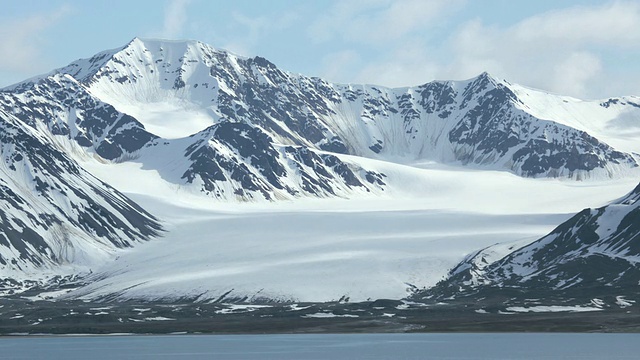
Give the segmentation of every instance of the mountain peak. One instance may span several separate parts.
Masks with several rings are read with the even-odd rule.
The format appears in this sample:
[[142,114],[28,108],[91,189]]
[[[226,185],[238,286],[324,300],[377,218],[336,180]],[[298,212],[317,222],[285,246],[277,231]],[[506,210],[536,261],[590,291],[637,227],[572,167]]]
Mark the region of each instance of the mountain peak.
[[239,59],[245,58],[222,49],[217,49],[205,43],[195,40],[173,40],[135,37],[125,45],[100,52],[88,58],[79,59],[66,66],[59,68],[47,73],[4,88],[3,91],[14,91],[30,87],[41,80],[56,74],[68,74],[81,83],[91,83],[105,76],[119,82],[123,82],[126,78],[130,80],[136,77],[127,76],[132,72],[138,75],[157,70],[152,68],[154,64],[164,67],[168,64],[177,64],[187,62],[195,63],[201,61],[205,58],[224,57],[230,56]]
[[145,48],[150,50],[163,48],[161,49],[169,48],[186,49],[190,47],[205,47],[212,50],[216,50],[212,46],[196,40],[186,39],[175,40],[171,39],[152,38],[148,38],[135,37],[120,50],[140,48],[144,49]]
[[130,42],[119,50],[118,52],[127,52],[127,50],[154,51],[165,53],[171,52],[172,53],[210,53],[225,54],[240,58],[247,58],[224,49],[217,48],[207,43],[201,41],[190,39],[173,39],[151,38],[134,37]]
[[488,72],[487,71],[483,71],[483,72],[474,78],[470,79],[473,83],[473,81],[481,82],[485,82],[493,84],[493,85],[504,84],[504,80],[502,80],[492,75]]

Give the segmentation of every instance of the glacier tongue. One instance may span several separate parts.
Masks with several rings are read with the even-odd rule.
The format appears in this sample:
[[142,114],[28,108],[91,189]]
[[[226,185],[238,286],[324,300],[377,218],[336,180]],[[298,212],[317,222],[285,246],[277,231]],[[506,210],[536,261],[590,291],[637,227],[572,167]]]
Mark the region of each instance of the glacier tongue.
[[[215,300],[226,294],[225,301],[244,299],[248,301],[272,300],[331,301],[346,296],[352,301],[380,298],[402,298],[418,288],[431,287],[447,274],[447,270],[478,248],[500,243],[506,248],[529,243],[542,236],[582,207],[594,204],[602,205],[626,192],[633,184],[628,180],[613,182],[574,182],[522,178],[508,173],[493,171],[468,171],[432,164],[422,169],[374,160],[366,160],[363,166],[387,174],[386,182],[405,186],[388,188],[384,193],[368,197],[360,196],[349,199],[324,199],[304,198],[293,201],[240,203],[212,202],[193,193],[175,196],[177,190],[164,187],[163,179],[146,177],[143,184],[127,182],[123,177],[116,184],[146,208],[167,221],[167,234],[164,238],[138,246],[107,266],[94,269],[95,281],[67,296],[94,299],[178,299],[186,297],[203,301]],[[112,165],[95,163],[88,168],[99,176],[112,177],[114,172],[125,174],[132,171],[130,162]]]

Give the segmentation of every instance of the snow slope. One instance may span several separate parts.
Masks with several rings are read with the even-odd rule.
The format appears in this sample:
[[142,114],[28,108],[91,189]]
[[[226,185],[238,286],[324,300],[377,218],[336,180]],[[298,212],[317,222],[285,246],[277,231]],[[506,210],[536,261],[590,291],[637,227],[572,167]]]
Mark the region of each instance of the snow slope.
[[[176,196],[176,189],[167,188],[161,178],[148,177],[146,183],[137,185],[124,181],[115,184],[144,207],[166,220],[167,235],[161,239],[141,245],[120,254],[117,260],[105,267],[95,268],[88,284],[66,295],[72,297],[107,299],[180,299],[185,297],[202,301],[259,301],[265,299],[301,301],[363,300],[381,298],[403,298],[418,289],[431,286],[446,276],[448,270],[477,249],[495,244],[529,243],[548,232],[578,209],[592,203],[602,204],[625,193],[633,185],[632,181],[579,183],[555,180],[526,179],[499,171],[459,171],[454,168],[423,164],[424,169],[371,160],[365,166],[388,174],[389,183],[403,183],[407,187],[381,195],[348,199],[297,200],[272,203],[212,203],[195,194]],[[113,167],[97,164],[89,166],[93,173],[112,177]],[[124,173],[133,171],[130,164],[120,164],[116,166]]]
[[524,102],[520,106],[523,110],[540,119],[547,119],[593,134],[599,139],[621,151],[631,153],[639,153],[638,138],[640,134],[640,96],[630,96],[592,101],[586,101],[566,96],[555,95],[513,84],[508,84],[517,97]]

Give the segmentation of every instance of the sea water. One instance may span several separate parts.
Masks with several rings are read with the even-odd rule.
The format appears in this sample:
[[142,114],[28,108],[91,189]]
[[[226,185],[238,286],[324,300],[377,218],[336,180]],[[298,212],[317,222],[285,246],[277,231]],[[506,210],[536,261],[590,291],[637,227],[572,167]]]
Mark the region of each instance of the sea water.
[[205,359],[458,359],[636,359],[640,358],[640,334],[566,334],[544,333],[495,333],[465,334],[455,333],[451,334],[304,334],[282,335],[223,335],[75,336],[25,336],[0,338],[0,359]]

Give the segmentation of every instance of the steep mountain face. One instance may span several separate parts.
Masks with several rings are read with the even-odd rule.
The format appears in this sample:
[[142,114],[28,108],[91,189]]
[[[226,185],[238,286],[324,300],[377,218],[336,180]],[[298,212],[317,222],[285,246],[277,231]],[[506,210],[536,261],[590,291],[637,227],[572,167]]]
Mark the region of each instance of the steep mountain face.
[[51,269],[61,265],[85,266],[107,258],[115,249],[129,247],[136,242],[143,241],[159,234],[161,227],[156,219],[110,186],[96,179],[65,154],[56,149],[47,139],[12,115],[0,109],[0,234],[0,271],[3,276],[36,270]]
[[[201,90],[183,98],[219,96],[221,106],[212,113],[220,113],[207,126],[188,137],[175,140],[170,132],[165,140],[146,130],[144,125],[133,117],[118,110],[95,95],[121,106],[123,101],[169,101],[177,96],[168,94],[185,88],[181,83],[184,70],[176,71],[169,90],[161,83],[150,82],[145,75],[159,81],[156,75],[173,71],[160,69],[169,67],[170,60],[151,58],[153,64],[160,64],[142,74],[135,64],[125,63],[120,57],[148,54],[149,50],[141,50],[142,42],[137,40],[115,54],[109,52],[97,55],[85,64],[83,60],[42,78],[17,85],[0,93],[0,106],[57,144],[62,151],[68,151],[81,159],[84,154],[96,154],[104,159],[117,162],[128,161],[142,162],[145,168],[156,170],[172,182],[181,185],[190,185],[208,195],[223,199],[278,199],[302,196],[347,196],[355,193],[385,190],[384,175],[369,171],[354,163],[345,162],[338,157],[317,151],[322,149],[345,150],[336,148],[324,139],[325,133],[308,135],[319,131],[313,121],[300,125],[307,135],[326,145],[317,147],[300,137],[283,138],[274,128],[278,126],[275,120],[257,116],[262,110],[258,107],[229,100],[207,84],[202,84]],[[229,61],[235,61],[235,57],[223,58],[224,52],[197,53],[198,61],[180,58],[183,65],[225,59],[225,65],[231,67]],[[249,108],[260,121],[256,124],[246,119],[226,116],[235,107]],[[177,119],[172,129],[180,129],[181,123]],[[291,107],[290,111],[300,111],[303,105]],[[252,92],[238,81],[238,87]],[[186,46],[192,43],[179,43],[172,46]],[[131,88],[118,87],[123,84],[130,84]],[[242,112],[234,109],[233,114]]]
[[[185,149],[179,152],[186,157],[188,166],[182,173],[181,180],[191,184],[198,184],[202,192],[217,198],[227,198],[231,195],[239,199],[252,199],[257,196],[269,200],[286,198],[303,194],[321,197],[372,191],[369,189],[384,190],[384,174],[366,170],[355,164],[345,163],[336,156],[328,153],[318,153],[306,147],[291,145],[286,146],[274,144],[274,140],[260,129],[246,124],[223,121],[189,138]],[[176,163],[186,162],[177,159]],[[146,154],[152,157],[153,153]]]
[[[638,165],[632,154],[615,149],[587,132],[570,126],[583,115],[561,114],[561,119],[535,116],[525,95],[518,95],[514,85],[493,78],[485,73],[468,81],[437,81],[416,87],[392,89],[373,86],[332,84],[323,80],[284,72],[262,57],[243,58],[196,41],[179,42],[135,39],[125,47],[100,53],[89,59],[79,60],[48,75],[4,89],[0,94],[0,106],[35,127],[34,121],[56,138],[66,137],[82,148],[109,160],[122,161],[138,158],[150,147],[159,148],[191,135],[195,139],[229,132],[210,131],[210,127],[219,124],[243,124],[253,130],[242,133],[256,144],[272,143],[273,151],[262,147],[254,150],[271,158],[283,167],[253,169],[254,159],[243,170],[233,165],[236,161],[214,146],[195,154],[187,152],[184,159],[189,165],[177,180],[179,184],[199,182],[203,191],[217,195],[212,182],[231,183],[231,193],[249,190],[251,197],[278,198],[280,193],[319,196],[338,194],[349,197],[338,188],[358,187],[368,191],[379,189],[381,183],[368,181],[367,171],[334,158],[320,167],[310,166],[285,148],[291,146],[323,159],[322,151],[404,162],[422,160],[471,165],[483,168],[507,170],[526,177],[566,177],[580,179],[591,177],[614,177]],[[322,191],[310,190],[308,177],[318,181],[326,177],[329,172],[337,183]],[[230,175],[199,173],[204,162],[214,163]],[[336,166],[354,174],[361,186],[335,172]],[[250,189],[242,189],[250,180],[240,181],[240,176],[253,179]],[[606,101],[600,108],[618,114]],[[298,178],[291,184],[283,184],[285,179]],[[301,168],[307,169],[304,173],[295,174]],[[640,119],[640,111],[631,115]]]
[[545,237],[496,259],[495,251],[490,247],[474,254],[451,271],[450,277],[417,297],[456,298],[472,297],[481,298],[503,296],[523,299],[553,297],[568,299],[614,298],[613,302],[620,302],[620,298],[640,299],[639,282],[640,274],[640,190],[640,184],[631,193],[607,206],[595,209],[585,209],[562,224]]
[[[523,103],[510,89],[507,83],[496,80],[485,73],[467,82],[434,82],[414,88],[386,90],[384,97],[387,101],[377,102],[374,95],[379,89],[373,88],[353,93],[354,101],[363,103],[359,109],[361,118],[367,123],[369,137],[374,142],[367,148],[380,156],[402,156],[448,163],[452,162],[489,168],[508,170],[525,177],[569,177],[579,179],[587,177],[595,173],[611,176],[621,169],[637,166],[632,156],[615,150],[586,133],[556,122],[537,118],[522,110]],[[353,121],[345,121],[341,133],[346,134],[353,132]]]
[[[68,138],[78,147],[90,149],[105,159],[114,160],[124,155],[133,153],[149,142],[157,137],[145,131],[144,126],[130,116],[119,112],[112,106],[101,101],[90,95],[84,87],[68,74],[56,74],[42,78],[36,83],[24,83],[18,91],[1,93],[0,102],[3,108],[31,127],[39,130],[53,139]],[[60,150],[70,150],[64,148]]]

